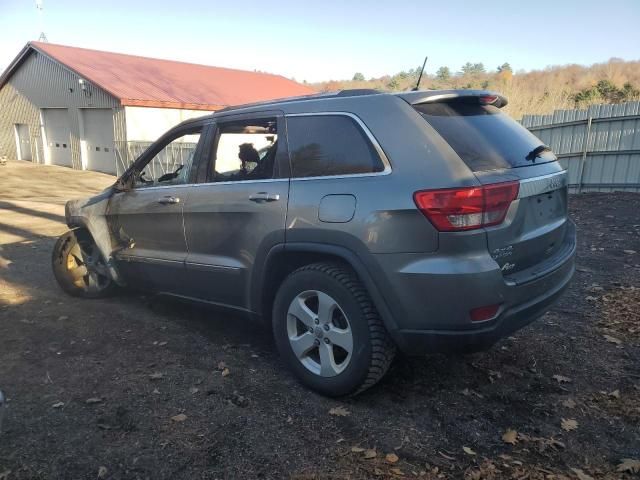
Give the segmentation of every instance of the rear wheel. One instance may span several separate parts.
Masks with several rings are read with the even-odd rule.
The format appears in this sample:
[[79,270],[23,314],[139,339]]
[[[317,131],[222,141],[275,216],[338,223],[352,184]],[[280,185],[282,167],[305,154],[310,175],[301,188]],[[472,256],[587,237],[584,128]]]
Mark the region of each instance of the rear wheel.
[[115,290],[115,285],[110,276],[104,260],[91,235],[85,229],[76,229],[67,232],[59,237],[54,247],[52,257],[52,266],[54,275],[61,288],[69,295],[86,298],[98,298],[110,295]]
[[279,289],[275,299],[273,313],[273,327],[276,344],[282,357],[289,367],[305,385],[327,396],[340,396],[360,393],[378,382],[385,374],[394,358],[395,348],[365,288],[351,270],[339,264],[329,263],[317,263],[300,268],[288,276]]

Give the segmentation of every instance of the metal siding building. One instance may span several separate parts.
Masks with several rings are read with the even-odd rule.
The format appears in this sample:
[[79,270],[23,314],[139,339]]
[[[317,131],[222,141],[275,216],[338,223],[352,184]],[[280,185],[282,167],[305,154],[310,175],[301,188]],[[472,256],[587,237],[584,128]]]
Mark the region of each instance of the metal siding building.
[[[76,168],[86,168],[81,159],[80,132],[82,109],[104,109],[112,119],[122,110],[119,101],[99,88],[92,89],[91,96],[86,96],[78,84],[81,77],[40,52],[34,51],[15,72],[0,90],[0,155],[47,164],[65,164],[63,157],[69,157],[69,166]],[[51,130],[56,130],[55,122],[65,122],[68,133],[64,138],[47,138],[45,123],[46,119]],[[27,131],[29,135],[28,142],[25,138],[18,149],[18,129]],[[113,122],[105,127],[113,130]],[[49,137],[55,132],[49,131]]]
[[165,131],[183,120],[203,115],[230,105],[315,93],[312,89],[280,76],[170,61],[35,42],[27,44],[0,78],[0,156],[115,174],[122,173],[140,151]]

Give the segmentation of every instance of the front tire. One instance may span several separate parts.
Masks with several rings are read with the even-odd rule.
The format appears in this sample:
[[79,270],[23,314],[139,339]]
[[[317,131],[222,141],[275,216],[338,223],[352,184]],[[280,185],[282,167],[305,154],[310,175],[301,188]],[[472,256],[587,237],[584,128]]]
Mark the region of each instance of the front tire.
[[336,263],[317,263],[302,267],[289,275],[278,289],[273,308],[273,329],[276,345],[285,363],[306,386],[327,396],[355,395],[375,385],[384,375],[390,366],[396,351],[395,345],[389,336],[366,290],[352,270]]
[[55,245],[52,254],[52,267],[54,275],[60,287],[70,295],[83,298],[101,298],[111,295],[116,287],[109,274],[103,258],[92,237],[86,229],[73,229],[60,236]]

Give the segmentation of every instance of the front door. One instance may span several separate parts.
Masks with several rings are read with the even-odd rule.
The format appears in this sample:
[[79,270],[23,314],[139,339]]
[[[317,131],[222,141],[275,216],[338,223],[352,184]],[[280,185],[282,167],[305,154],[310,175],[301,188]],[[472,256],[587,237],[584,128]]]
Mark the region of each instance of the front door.
[[274,245],[284,243],[286,214],[289,186],[289,169],[283,118],[279,112],[266,112],[261,114],[227,116],[218,120],[212,157],[202,183],[190,187],[184,210],[185,233],[189,252],[186,261],[190,296],[242,310],[251,310],[249,286],[251,273],[255,264],[264,261],[266,254]]
[[120,270],[129,284],[162,292],[175,292],[180,290],[183,284],[184,264],[187,252],[183,226],[182,212],[191,178],[201,152],[204,148],[204,127],[201,122],[178,128],[165,135],[140,157],[130,175],[128,191],[116,193],[109,202],[108,217],[110,230],[121,246],[115,255]]

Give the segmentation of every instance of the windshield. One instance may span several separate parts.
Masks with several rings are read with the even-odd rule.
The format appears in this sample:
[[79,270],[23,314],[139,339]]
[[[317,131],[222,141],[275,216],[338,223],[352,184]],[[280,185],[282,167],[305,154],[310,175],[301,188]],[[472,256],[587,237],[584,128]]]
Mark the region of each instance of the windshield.
[[558,160],[549,149],[538,148],[543,145],[541,141],[518,123],[493,106],[456,102],[438,102],[413,106],[445,140],[472,171],[478,171],[529,166]]

